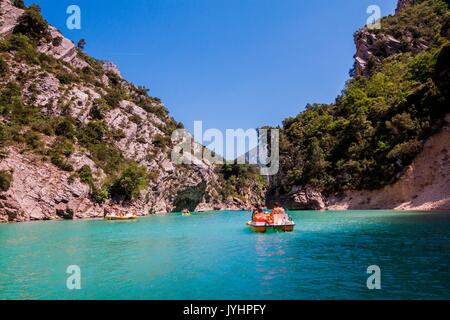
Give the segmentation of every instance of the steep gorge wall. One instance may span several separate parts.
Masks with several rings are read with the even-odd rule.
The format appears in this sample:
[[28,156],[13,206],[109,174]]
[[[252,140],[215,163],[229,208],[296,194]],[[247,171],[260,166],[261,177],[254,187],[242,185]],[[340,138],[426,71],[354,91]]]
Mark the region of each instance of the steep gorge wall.
[[[62,170],[51,163],[41,155],[35,154],[20,144],[7,147],[0,158],[0,170],[12,173],[13,180],[8,191],[0,193],[0,222],[73,218],[77,219],[103,217],[104,213],[114,207],[124,211],[135,211],[142,215],[169,212],[176,209],[182,203],[191,209],[211,210],[216,209],[240,209],[251,204],[231,197],[225,199],[220,196],[223,183],[214,166],[206,161],[198,160],[187,166],[178,166],[173,163],[167,145],[162,146],[161,141],[167,144],[171,137],[171,130],[167,129],[169,123],[174,122],[165,111],[165,107],[159,99],[144,96],[136,87],[122,78],[120,72],[113,63],[97,61],[87,56],[77,48],[54,27],[48,26],[48,38],[40,40],[36,55],[42,54],[56,60],[57,70],[40,63],[27,63],[17,57],[14,51],[3,52],[0,57],[9,65],[6,77],[0,79],[0,89],[5,88],[10,81],[20,83],[23,102],[36,107],[51,120],[57,117],[69,117],[81,125],[86,125],[95,120],[92,115],[97,102],[118,85],[125,91],[127,97],[105,111],[102,118],[109,131],[117,134],[111,144],[127,159],[145,167],[152,177],[146,189],[134,201],[117,201],[109,200],[103,204],[92,202],[88,185],[82,183],[76,175]],[[14,6],[12,0],[0,0],[0,39],[5,39],[12,34],[24,10]],[[66,161],[76,171],[85,165],[90,167],[95,176],[96,184],[101,185],[107,177],[88,149],[76,144],[76,152]],[[52,149],[52,137],[45,137],[46,147]],[[145,106],[139,105],[138,101],[144,101]],[[64,79],[56,71],[64,73]],[[74,77],[78,81],[69,81]],[[0,116],[0,121],[7,121]]]
[[[449,66],[448,61],[449,45],[448,2],[437,0],[399,0],[396,16],[383,17],[379,31],[364,27],[355,34],[356,51],[355,58],[355,68],[346,87],[334,103],[327,105],[314,104],[296,117],[286,119],[283,125],[284,145],[282,152],[280,173],[271,179],[268,206],[279,200],[288,209],[324,210],[329,209],[390,209],[447,210],[450,195],[448,153],[450,142],[448,131],[448,115],[441,131],[435,133],[441,126],[448,109]],[[403,135],[401,130],[385,130],[396,118],[405,117],[420,124],[412,127],[409,135]],[[393,146],[400,150],[405,140],[418,146],[407,160],[396,158]],[[388,90],[389,86],[400,88],[404,82],[420,84],[417,88],[403,90],[393,93]],[[412,66],[409,61],[418,60],[427,55],[433,58],[426,63]],[[354,127],[345,125],[356,119],[365,119]],[[402,101],[394,100],[407,91],[409,96]],[[379,146],[387,146],[391,151],[383,153]],[[421,129],[430,125],[430,130],[421,135]],[[435,100],[426,100],[433,95],[440,98]],[[380,99],[376,102],[365,103],[371,99]],[[316,148],[310,148],[314,139]],[[365,138],[357,138],[361,134],[366,134]],[[427,92],[427,85],[434,89]],[[384,90],[390,94],[378,94]],[[373,168],[381,168],[375,174]],[[400,75],[395,80],[392,74]],[[365,97],[365,102],[357,96]],[[357,176],[355,180],[345,180]],[[389,166],[395,170],[386,170]]]

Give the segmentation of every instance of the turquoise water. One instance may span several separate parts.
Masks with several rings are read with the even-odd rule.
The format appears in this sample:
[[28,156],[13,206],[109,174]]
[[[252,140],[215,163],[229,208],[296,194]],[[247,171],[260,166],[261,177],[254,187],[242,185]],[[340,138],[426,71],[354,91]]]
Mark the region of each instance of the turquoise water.
[[[450,299],[450,213],[425,213],[381,211],[351,211],[347,212],[296,212],[291,214],[299,226],[293,233],[254,234],[244,225],[250,214],[242,212],[223,212],[196,214],[191,217],[183,217],[179,215],[153,216],[125,222],[87,221],[41,222],[0,225],[0,299],[263,299]],[[66,288],[66,267],[77,264],[81,269],[82,289],[71,291]],[[377,264],[381,269],[381,290],[367,290],[367,267]]]

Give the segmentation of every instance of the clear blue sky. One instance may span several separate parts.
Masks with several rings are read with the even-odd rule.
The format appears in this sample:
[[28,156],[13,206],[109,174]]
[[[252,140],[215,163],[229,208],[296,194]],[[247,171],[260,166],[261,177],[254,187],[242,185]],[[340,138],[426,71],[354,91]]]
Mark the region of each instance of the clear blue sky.
[[[352,66],[354,52],[353,33],[367,22],[366,8],[372,4],[380,5],[383,16],[394,13],[397,0],[167,0],[130,0],[126,1],[88,0],[34,0],[25,3],[37,3],[42,7],[43,15],[67,37],[75,41],[84,37],[87,41],[86,52],[99,59],[110,60],[117,64],[128,81],[150,88],[150,94],[161,98],[173,116],[192,130],[194,120],[203,120],[205,127],[222,129],[233,128],[254,128],[266,125],[279,125],[284,118],[297,115],[308,102],[332,102],[342,89]],[[82,28],[79,32],[66,29],[66,8],[72,4],[80,5],[82,13]]]

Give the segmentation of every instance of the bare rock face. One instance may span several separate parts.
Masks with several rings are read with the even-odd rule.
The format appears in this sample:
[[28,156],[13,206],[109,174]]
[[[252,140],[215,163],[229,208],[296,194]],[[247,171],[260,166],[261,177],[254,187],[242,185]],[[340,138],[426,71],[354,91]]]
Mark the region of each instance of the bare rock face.
[[[37,94],[35,97],[35,104],[42,107],[46,106],[50,107],[49,112],[53,112],[54,103],[56,103],[55,99],[59,96],[60,84],[59,80],[53,75],[48,73],[39,74],[39,81],[28,81],[28,88],[31,88],[33,84],[36,89]],[[24,92],[25,98],[31,99],[33,95],[30,89]],[[28,70],[27,66],[22,66],[16,70],[14,70],[18,72]]]
[[98,186],[96,187],[101,187],[102,183],[107,177],[103,170],[97,166],[97,165],[92,159],[88,153],[86,152],[77,151],[71,155],[68,161],[72,166],[77,173],[83,166],[88,166],[91,170],[93,175],[94,183]]
[[[0,162],[0,170],[13,171],[13,180],[10,189],[6,192],[0,193],[0,223],[11,222],[20,222],[38,220],[55,220],[103,218],[106,212],[110,212],[113,208],[128,212],[135,212],[140,215],[148,214],[150,210],[149,204],[141,200],[130,203],[115,203],[111,201],[101,205],[94,203],[90,198],[89,187],[78,179],[73,177],[70,173],[64,172],[51,164],[43,161],[37,156],[29,153],[19,153],[17,149],[10,147],[8,157]],[[74,154],[71,159],[71,163],[76,166],[88,165],[95,166],[90,159],[78,154]],[[98,169],[93,174],[100,179],[103,173]]]
[[[64,173],[60,170],[48,163],[44,163],[34,156],[27,156],[19,153],[14,149],[10,149],[8,157],[0,162],[0,170],[8,170],[13,172],[13,180],[11,188],[1,197],[5,198],[4,203],[4,209],[0,208],[0,215],[4,220],[13,221],[36,220],[44,220],[55,219],[57,211],[71,209],[75,211],[87,201],[89,190],[87,186],[78,181],[70,181],[68,173]],[[17,214],[10,214],[12,208]]]
[[144,163],[151,165],[147,158],[148,155],[153,146],[153,142],[156,135],[161,135],[164,133],[157,127],[163,125],[162,121],[153,115],[149,114],[144,110],[128,100],[120,102],[120,107],[109,111],[105,119],[108,126],[114,130],[119,131],[123,134],[120,140],[116,144],[119,149],[125,154],[127,158],[133,159],[140,163]]
[[[418,37],[411,31],[405,31],[401,38],[391,30],[391,34],[384,29],[382,24],[381,30],[371,30],[366,27],[356,32],[354,36],[354,40],[356,47],[354,76],[370,76],[372,67],[376,65],[385,58],[401,52],[417,52],[428,48],[432,39],[424,37]],[[399,0],[398,3],[396,14],[401,16],[403,11],[410,6],[419,3],[421,0]]]
[[355,70],[356,76],[370,76],[370,66],[380,62],[383,57],[392,55],[401,51],[402,45],[400,41],[389,35],[371,33],[368,29],[363,29],[355,34],[356,53],[355,58]]
[[[74,44],[68,39],[63,36],[56,28],[49,26],[49,31],[52,41],[39,45],[39,51],[55,58],[60,59],[76,67],[83,68],[88,65],[85,61],[78,56],[78,52]],[[19,18],[24,12],[24,10],[14,6],[11,0],[0,0],[0,36],[5,36],[11,34],[17,24]]]
[[23,14],[24,10],[18,8],[13,5],[11,0],[0,0],[0,36],[4,36],[10,34],[11,34],[17,23],[18,18]]
[[39,46],[38,50],[41,52],[53,57],[61,60],[70,64],[71,66],[76,67],[81,69],[88,66],[86,62],[79,57],[77,49],[73,42],[63,36],[55,27],[49,26],[49,31],[52,41],[43,44]]
[[282,205],[287,209],[292,210],[324,210],[326,207],[323,197],[321,193],[309,187],[294,186],[290,192],[286,195],[278,199]]
[[4,194],[0,194],[0,223],[5,223],[13,221],[18,222],[26,221],[28,220],[27,216],[23,210],[21,210],[20,204],[12,198]]
[[113,62],[109,61],[105,61],[102,63],[103,69],[106,72],[110,72],[122,78],[121,72],[120,71],[118,67]]
[[[80,86],[76,86],[72,88],[68,88],[65,95],[65,101],[70,104],[70,115],[75,119],[83,123],[87,123],[89,119],[89,115],[92,108],[95,100],[101,98],[100,94],[91,88],[82,85]],[[55,113],[59,114],[64,110],[59,110]]]

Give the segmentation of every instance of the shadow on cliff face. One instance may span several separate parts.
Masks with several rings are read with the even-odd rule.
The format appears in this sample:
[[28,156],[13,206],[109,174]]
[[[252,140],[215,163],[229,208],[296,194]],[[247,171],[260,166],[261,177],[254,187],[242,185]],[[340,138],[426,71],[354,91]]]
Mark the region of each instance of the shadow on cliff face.
[[185,209],[188,209],[193,212],[202,201],[205,194],[207,185],[205,181],[196,186],[179,192],[177,195],[174,203],[175,207],[175,212],[179,212]]
[[270,194],[268,191],[266,204],[269,208],[273,207],[275,202],[279,202],[285,209],[292,210],[324,210],[326,207],[324,198],[321,192],[311,187],[307,186],[293,186],[290,191],[285,193],[278,190],[273,194]]
[[[437,62],[435,68],[436,69],[434,77],[434,81],[445,97],[448,99],[450,92],[450,45],[443,48],[437,59]],[[445,33],[450,34],[450,30]],[[450,36],[449,39],[450,41]]]

